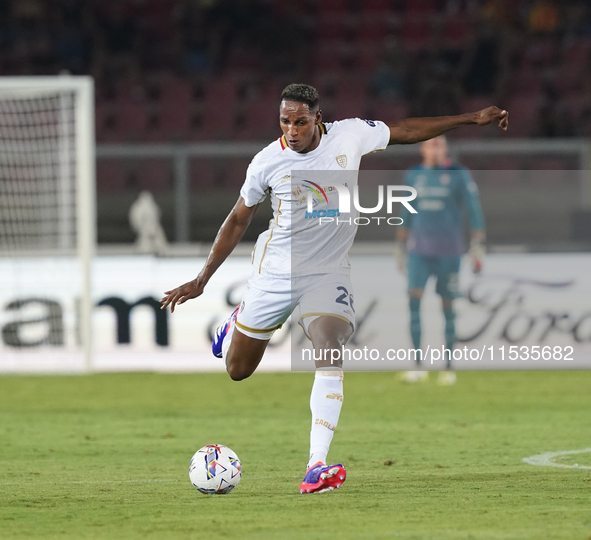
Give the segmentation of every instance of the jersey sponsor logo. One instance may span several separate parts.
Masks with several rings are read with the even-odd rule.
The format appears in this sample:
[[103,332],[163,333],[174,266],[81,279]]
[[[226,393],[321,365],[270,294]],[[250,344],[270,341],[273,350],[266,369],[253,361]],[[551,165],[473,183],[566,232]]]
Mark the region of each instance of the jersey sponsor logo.
[[370,127],[376,127],[376,123],[373,121],[367,119],[363,119],[363,121],[367,123]]
[[343,169],[347,167],[347,156],[343,154],[344,155],[340,155],[335,158],[338,165]]
[[303,200],[307,200],[307,196],[302,192],[302,186],[296,185],[292,187],[292,195],[293,195],[295,199],[302,201]]
[[[300,206],[307,203],[310,193],[309,191],[304,191],[305,186],[297,185],[292,186],[292,195],[293,195],[296,207]],[[312,196],[311,200],[314,207],[321,202],[316,199],[315,200]]]
[[340,216],[340,212],[336,209],[323,209],[319,210],[313,210],[312,212],[306,211],[305,215],[305,219],[321,218],[326,217],[332,218]]

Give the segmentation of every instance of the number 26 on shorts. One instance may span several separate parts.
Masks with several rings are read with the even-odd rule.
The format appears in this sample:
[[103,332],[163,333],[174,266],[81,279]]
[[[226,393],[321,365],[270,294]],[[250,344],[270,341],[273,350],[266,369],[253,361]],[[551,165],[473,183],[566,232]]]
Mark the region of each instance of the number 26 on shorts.
[[338,286],[337,291],[343,292],[335,299],[336,303],[343,304],[350,307],[355,312],[353,301],[353,295],[349,293],[347,289],[343,286]]

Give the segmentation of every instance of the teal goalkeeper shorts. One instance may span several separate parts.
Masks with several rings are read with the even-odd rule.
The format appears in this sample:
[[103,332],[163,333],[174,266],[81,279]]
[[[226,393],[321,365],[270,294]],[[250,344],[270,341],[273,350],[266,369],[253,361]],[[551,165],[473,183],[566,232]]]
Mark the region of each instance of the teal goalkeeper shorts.
[[412,253],[409,253],[407,265],[408,279],[408,289],[424,289],[430,276],[434,276],[436,280],[436,291],[441,297],[450,299],[457,298],[458,294],[458,276],[460,265],[461,257],[457,256],[438,257],[436,256],[425,256]]

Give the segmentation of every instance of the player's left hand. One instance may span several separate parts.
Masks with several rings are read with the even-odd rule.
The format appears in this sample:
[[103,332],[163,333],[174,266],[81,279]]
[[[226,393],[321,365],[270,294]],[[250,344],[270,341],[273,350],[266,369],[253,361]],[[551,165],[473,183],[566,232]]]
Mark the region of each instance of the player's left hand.
[[498,126],[506,131],[508,127],[508,113],[506,110],[502,110],[495,106],[492,106],[474,113],[476,117],[476,124],[480,126],[484,126],[496,121],[498,121]]
[[469,250],[468,251],[468,256],[470,257],[472,268],[474,274],[479,274],[482,270],[482,263],[485,253],[485,247],[483,242],[479,239],[474,239],[474,237],[471,241]]
[[165,296],[160,301],[162,304],[161,309],[166,309],[166,307],[170,305],[171,309],[171,313],[173,313],[176,305],[182,304],[188,300],[200,296],[203,292],[204,286],[200,283],[199,279],[195,279],[176,288],[165,292]]

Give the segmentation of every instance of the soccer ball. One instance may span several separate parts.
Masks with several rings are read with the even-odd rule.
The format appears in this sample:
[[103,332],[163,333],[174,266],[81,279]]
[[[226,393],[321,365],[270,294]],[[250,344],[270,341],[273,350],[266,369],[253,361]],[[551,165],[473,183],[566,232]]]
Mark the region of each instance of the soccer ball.
[[232,491],[240,482],[242,469],[241,462],[235,453],[229,448],[223,445],[206,445],[195,453],[190,462],[189,473],[189,477],[192,483],[200,493],[212,495],[213,494],[226,494]]

